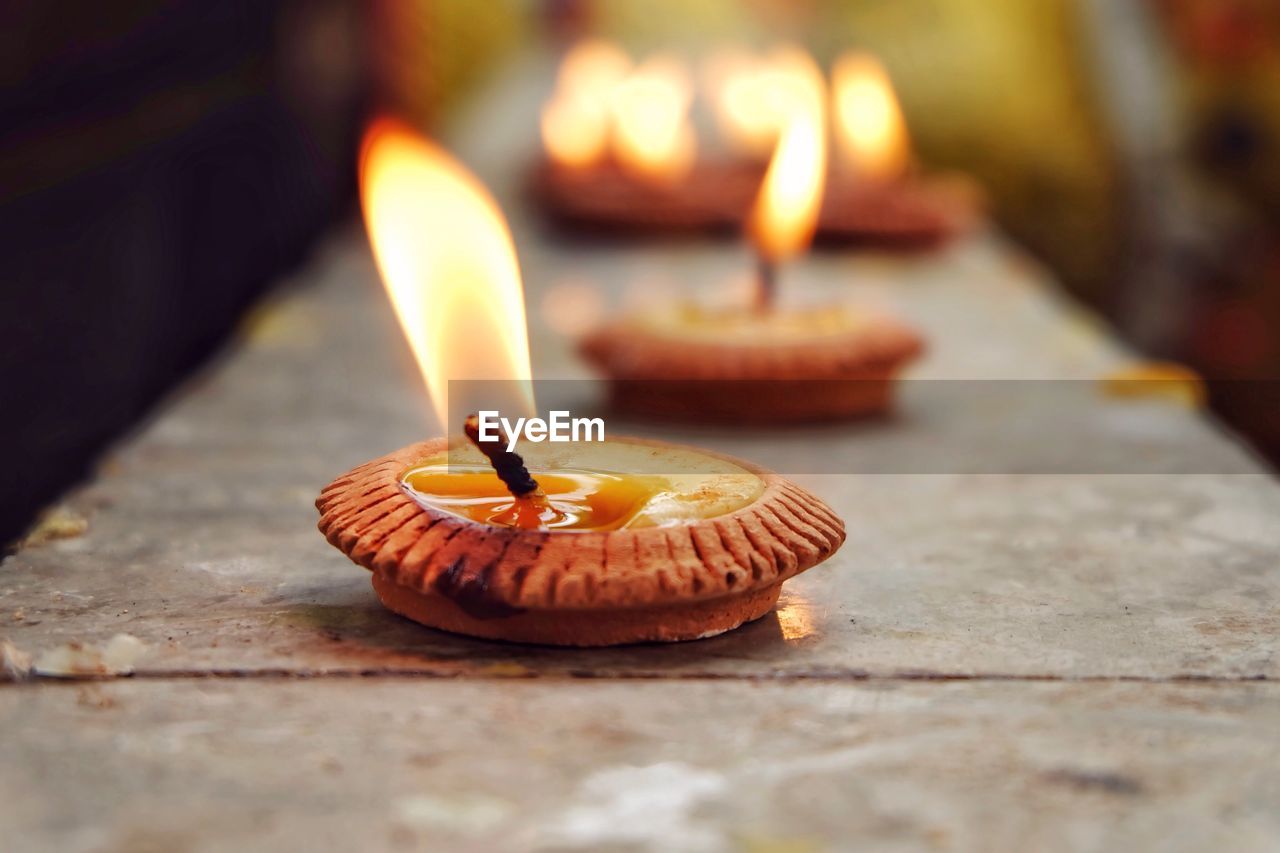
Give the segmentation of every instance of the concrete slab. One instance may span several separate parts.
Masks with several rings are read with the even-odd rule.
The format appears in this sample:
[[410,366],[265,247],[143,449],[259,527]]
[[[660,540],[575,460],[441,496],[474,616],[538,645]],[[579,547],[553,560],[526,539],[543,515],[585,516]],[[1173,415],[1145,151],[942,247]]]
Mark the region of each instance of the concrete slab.
[[1280,828],[1280,706],[1276,686],[874,682],[868,683],[477,681],[371,679],[134,681],[0,689],[0,834],[8,850],[102,851],[307,849],[805,851],[828,850],[1272,850]]
[[[971,473],[797,475],[847,521],[850,541],[830,563],[788,584],[779,614],[727,636],[676,648],[643,647],[589,652],[524,649],[457,638],[408,624],[377,606],[364,571],[348,563],[315,532],[312,501],[323,483],[352,465],[419,438],[431,429],[424,397],[359,239],[339,239],[279,302],[262,310],[237,346],[104,463],[99,476],[66,504],[88,522],[83,534],[28,547],[0,567],[0,635],[33,654],[69,641],[100,643],[122,631],[150,645],[141,671],[472,672],[509,662],[547,674],[889,674],[906,672],[1084,677],[1276,677],[1280,639],[1280,485],[1199,413],[1165,405],[1139,410],[1181,430],[1171,446],[1139,442],[1176,463],[1217,458],[1216,474],[999,474],[1004,444],[979,445]],[[981,412],[921,413],[907,400],[899,420],[870,427],[797,429],[781,433],[673,430],[667,434],[759,460],[788,447],[830,453],[852,472],[931,451],[961,457],[979,433]],[[1103,337],[1087,348],[1060,351],[1045,343],[1072,321],[1051,308],[1053,293],[1032,278],[1019,284],[1038,308],[1010,326],[1035,333],[999,338],[994,298],[974,300],[957,326],[971,329],[973,348],[958,340],[937,345],[930,360],[981,377],[985,368],[973,350],[1002,347],[1005,361],[1073,377],[1086,354],[1094,372],[1120,357]],[[950,316],[953,283],[933,276],[934,260],[893,291],[908,314]],[[957,270],[986,265],[987,275],[969,275],[974,293],[1007,286],[994,244],[978,241],[958,251]],[[552,348],[564,343],[544,328],[534,339]],[[1132,405],[1103,401],[1098,419]]]

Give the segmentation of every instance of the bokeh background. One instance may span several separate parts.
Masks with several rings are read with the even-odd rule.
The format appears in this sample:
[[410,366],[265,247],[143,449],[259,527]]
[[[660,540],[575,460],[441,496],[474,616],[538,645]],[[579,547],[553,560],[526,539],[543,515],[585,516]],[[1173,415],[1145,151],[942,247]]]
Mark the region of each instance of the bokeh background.
[[1139,352],[1189,365],[1208,379],[1214,409],[1272,459],[1280,458],[1280,412],[1262,387],[1280,373],[1280,5],[1271,0],[821,0],[226,0],[216,3],[139,0],[52,3],[12,0],[0,13],[0,444],[0,542],[16,537],[37,510],[87,471],[101,448],[141,421],[164,394],[219,350],[260,293],[301,261],[323,235],[354,217],[355,151],[364,119],[375,109],[393,109],[429,131],[442,132],[490,77],[527,51],[556,52],[584,34],[606,35],[638,54],[661,48],[694,53],[731,42],[763,48],[787,39],[805,45],[825,65],[847,47],[879,54],[897,87],[920,160],[928,168],[965,170],[983,184],[998,225],[1052,268],[1070,291],[1101,314]]

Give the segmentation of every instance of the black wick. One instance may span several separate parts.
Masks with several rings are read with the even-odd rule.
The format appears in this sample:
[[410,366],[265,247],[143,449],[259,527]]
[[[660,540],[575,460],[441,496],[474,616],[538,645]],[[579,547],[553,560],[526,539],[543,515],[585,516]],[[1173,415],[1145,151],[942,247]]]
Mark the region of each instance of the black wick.
[[756,307],[758,311],[767,311],[772,308],[776,300],[777,278],[777,264],[762,254],[757,257],[757,282]]
[[540,494],[540,486],[530,473],[520,455],[507,449],[505,439],[501,437],[481,441],[478,415],[470,414],[464,422],[464,431],[469,440],[486,456],[498,477],[515,497],[524,498]]

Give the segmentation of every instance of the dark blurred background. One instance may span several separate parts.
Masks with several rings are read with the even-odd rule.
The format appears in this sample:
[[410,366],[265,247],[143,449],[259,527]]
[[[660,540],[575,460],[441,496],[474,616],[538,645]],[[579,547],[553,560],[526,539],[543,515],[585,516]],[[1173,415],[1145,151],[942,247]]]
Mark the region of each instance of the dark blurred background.
[[82,475],[103,446],[143,416],[158,397],[206,358],[264,286],[300,259],[329,223],[346,211],[353,183],[351,154],[367,89],[360,5],[348,2],[229,0],[217,3],[116,0],[110,3],[5,2],[0,30],[0,126],[4,127],[0,158],[0,256],[3,260],[0,313],[0,542],[16,536],[37,509]]
[[925,166],[967,171],[985,185],[999,226],[1051,266],[1070,291],[1102,313],[1142,353],[1187,364],[1209,378],[1214,408],[1273,459],[1280,458],[1280,411],[1248,381],[1280,375],[1280,0],[595,0],[276,0],[61,2],[11,1],[0,5],[0,259],[0,543],[18,535],[38,509],[87,472],[102,447],[138,422],[163,394],[213,353],[258,294],[302,259],[331,226],[353,213],[355,147],[364,116],[375,107],[391,107],[430,129],[444,124],[478,86],[522,48],[563,45],[580,34],[605,33],[640,53],[658,47],[800,41],[825,64],[846,47],[864,47],[883,58],[899,93],[918,153]]

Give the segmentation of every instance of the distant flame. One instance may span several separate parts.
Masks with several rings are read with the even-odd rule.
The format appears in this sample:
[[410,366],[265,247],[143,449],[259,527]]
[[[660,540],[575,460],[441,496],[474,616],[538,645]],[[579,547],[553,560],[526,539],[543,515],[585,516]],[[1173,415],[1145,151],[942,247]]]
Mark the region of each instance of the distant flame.
[[607,156],[610,124],[609,105],[613,90],[629,71],[631,64],[625,52],[612,43],[597,39],[589,39],[578,43],[567,53],[560,67],[555,91],[542,111],[541,128],[544,145],[549,157],[555,162],[572,167],[586,167],[602,161]]
[[562,60],[554,93],[543,108],[541,118],[542,142],[550,160],[573,169],[594,166],[611,156],[623,169],[641,178],[669,181],[683,177],[692,166],[698,144],[689,117],[694,88],[681,61],[667,56],[652,57],[633,70],[628,55],[613,43],[593,38],[577,44]]
[[816,226],[825,181],[827,154],[825,119],[825,88],[821,72],[810,57],[797,49],[789,49],[775,60],[781,70],[797,83],[793,103],[748,221],[749,234],[760,253],[768,260],[779,261],[805,249],[811,240]]
[[449,412],[448,380],[520,380],[500,383],[493,406],[521,415],[532,413],[531,372],[522,287],[514,245],[501,210],[479,181],[443,150],[398,121],[380,118],[368,128],[362,145],[360,179],[364,216],[379,270],[397,316],[424,377],[434,409],[446,431],[469,412]]
[[868,177],[891,179],[900,176],[908,168],[910,157],[910,143],[902,112],[885,69],[874,57],[859,52],[848,52],[840,57],[833,68],[833,108],[836,133],[844,159],[855,173]]
[[751,155],[767,154],[776,142],[780,127],[777,118],[767,106],[769,102],[761,97],[761,82],[763,75],[763,63],[751,55],[735,51],[727,51],[714,56],[707,62],[705,78],[720,132],[731,146]]
[[647,59],[613,90],[610,104],[614,127],[614,155],[623,168],[646,177],[667,180],[679,179],[691,169],[696,151],[696,138],[688,116],[693,94],[691,81],[683,64],[674,58],[660,56]]
[[548,155],[556,163],[575,168],[587,167],[603,160],[607,154],[609,124],[607,108],[592,99],[557,93],[543,108],[541,118],[541,129],[544,145]]
[[706,69],[706,82],[713,104],[718,125],[722,134],[733,147],[753,156],[767,156],[773,149],[791,113],[809,85],[809,76],[804,66],[794,62],[794,49],[785,49],[771,56],[762,58],[736,51],[721,52],[710,59]]
[[565,55],[558,72],[557,86],[560,91],[602,97],[630,71],[632,63],[626,52],[615,44],[604,39],[592,38],[577,42]]

